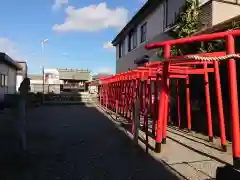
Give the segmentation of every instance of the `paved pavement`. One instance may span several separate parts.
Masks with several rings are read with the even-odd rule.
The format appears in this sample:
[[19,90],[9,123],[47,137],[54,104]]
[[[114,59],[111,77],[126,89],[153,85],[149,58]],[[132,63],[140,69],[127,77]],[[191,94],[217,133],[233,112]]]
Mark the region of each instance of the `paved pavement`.
[[29,110],[28,119],[28,153],[24,159],[16,153],[17,141],[16,135],[13,124],[16,120],[13,115],[12,121],[10,119],[3,121],[1,118],[0,128],[1,134],[0,175],[0,180],[81,180],[148,180],[146,179],[156,180],[160,179],[165,180],[178,179],[172,172],[141,149],[133,145],[132,141],[122,132],[116,126],[116,125],[94,107],[87,107],[83,105],[61,105],[59,106],[54,105],[50,106],[44,106]]
[[[167,132],[167,144],[162,145],[162,153],[156,153],[152,150],[155,146],[155,141],[150,135],[146,140],[146,135],[143,131],[139,130],[139,138],[138,142],[140,146],[144,149],[156,160],[162,163],[164,163],[173,170],[179,175],[185,179],[192,180],[211,180],[215,179],[216,175],[216,169],[218,168],[232,163],[231,143],[229,141],[227,145],[228,152],[222,152],[220,146],[220,139],[216,137],[214,139],[214,143],[207,142],[208,137],[202,135],[195,132],[190,132],[173,127],[169,126]],[[129,123],[124,118],[118,117],[116,122],[116,119],[115,113],[109,112],[108,115],[102,107],[98,106],[99,111],[106,114],[108,117],[118,124],[120,124],[120,128],[130,137],[132,136],[129,129],[125,132],[126,127],[129,127]],[[151,122],[148,126],[151,127]]]

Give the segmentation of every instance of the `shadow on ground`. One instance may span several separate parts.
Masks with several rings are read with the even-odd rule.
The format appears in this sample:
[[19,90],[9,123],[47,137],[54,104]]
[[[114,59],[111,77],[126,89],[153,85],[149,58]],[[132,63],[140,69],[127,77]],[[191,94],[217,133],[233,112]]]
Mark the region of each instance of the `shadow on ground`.
[[0,139],[1,144],[0,157],[0,180],[47,180],[77,180],[81,179],[88,180],[126,180],[130,179],[143,180],[149,179],[153,180],[162,179],[166,180],[170,179],[178,179],[172,172],[159,162],[155,161],[151,156],[146,153],[140,148],[134,145],[132,141],[121,131],[116,126],[116,125],[94,107],[88,107],[84,105],[55,105],[51,106],[42,106],[35,108],[31,108],[28,113],[28,152],[25,158],[19,157],[18,142],[15,125],[16,117],[12,116],[14,113],[9,113],[11,116],[5,115],[0,118],[0,130],[1,134]]

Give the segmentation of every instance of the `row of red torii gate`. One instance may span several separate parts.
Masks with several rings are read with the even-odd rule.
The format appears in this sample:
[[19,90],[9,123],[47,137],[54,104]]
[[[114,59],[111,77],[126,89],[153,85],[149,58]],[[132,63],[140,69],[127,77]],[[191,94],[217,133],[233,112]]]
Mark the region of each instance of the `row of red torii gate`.
[[[202,75],[204,79],[203,85],[205,97],[205,109],[209,141],[213,141],[214,134],[213,129],[209,79],[209,75],[213,73],[219,126],[218,128],[220,133],[222,151],[226,151],[226,132],[224,110],[223,97],[219,67],[221,63],[227,64],[227,73],[223,76],[228,76],[228,84],[226,88],[229,90],[229,106],[230,118],[231,130],[232,151],[234,167],[240,169],[240,146],[239,111],[237,77],[237,73],[236,62],[240,57],[235,51],[235,38],[240,36],[240,30],[233,30],[229,31],[203,35],[149,44],[145,45],[146,50],[163,48],[163,57],[162,61],[153,62],[147,63],[143,66],[127,72],[116,74],[112,76],[106,77],[100,79],[100,104],[108,109],[110,109],[127,118],[132,124],[132,132],[134,135],[134,117],[133,112],[136,101],[139,101],[140,110],[139,114],[144,118],[144,129],[148,130],[149,114],[152,122],[152,134],[155,138],[155,152],[161,152],[161,144],[166,143],[168,118],[169,114],[169,104],[170,84],[174,79],[174,88],[176,88],[177,110],[177,125],[180,127],[185,120],[182,116],[179,88],[180,81],[185,81],[185,100],[186,128],[190,131],[192,127],[191,109],[190,80],[191,75]],[[171,50],[173,46],[184,45],[199,42],[207,42],[213,40],[225,40],[226,50],[219,52],[204,53],[191,55],[187,54],[183,56],[171,56]]]

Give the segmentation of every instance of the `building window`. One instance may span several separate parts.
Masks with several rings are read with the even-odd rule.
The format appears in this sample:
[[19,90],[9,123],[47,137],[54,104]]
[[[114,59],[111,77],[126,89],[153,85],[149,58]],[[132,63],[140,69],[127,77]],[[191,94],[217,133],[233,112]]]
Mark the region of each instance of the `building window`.
[[119,58],[123,57],[122,56],[122,47],[120,42],[118,48]]
[[131,51],[132,47],[132,40],[133,36],[132,38],[132,32],[130,32],[128,38],[128,51]]
[[122,56],[125,54],[125,41],[123,40],[121,44]]
[[124,43],[122,42],[121,43],[120,42],[118,47],[119,53],[119,57],[120,59],[123,55],[124,51]]
[[147,22],[145,22],[141,27],[141,43],[147,40],[146,38],[147,28]]
[[134,50],[137,46],[137,31],[134,31],[133,34],[133,48]]
[[8,85],[8,76],[5,75],[5,77],[4,86],[7,87]]
[[135,48],[137,47],[137,31],[135,30],[131,31],[130,30],[128,41],[128,51],[130,51]]
[[6,75],[2,74],[0,74],[0,87],[7,87],[8,83],[8,77]]
[[163,22],[163,29],[164,29],[168,27],[168,0],[165,0],[163,4],[164,11]]

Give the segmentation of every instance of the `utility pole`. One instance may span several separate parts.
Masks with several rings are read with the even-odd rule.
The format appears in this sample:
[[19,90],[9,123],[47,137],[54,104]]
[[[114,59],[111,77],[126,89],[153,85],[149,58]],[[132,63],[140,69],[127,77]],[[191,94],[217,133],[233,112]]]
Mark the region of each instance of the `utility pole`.
[[[45,74],[44,69],[44,63],[42,66],[42,84],[43,92],[42,91],[43,95],[42,99],[44,103],[44,90],[45,92],[44,88],[45,84],[44,80],[45,82],[45,77],[43,76],[45,76],[44,72]],[[45,40],[41,40],[42,52],[42,58],[44,58],[44,46],[47,41],[48,43],[48,39],[43,39]]]

